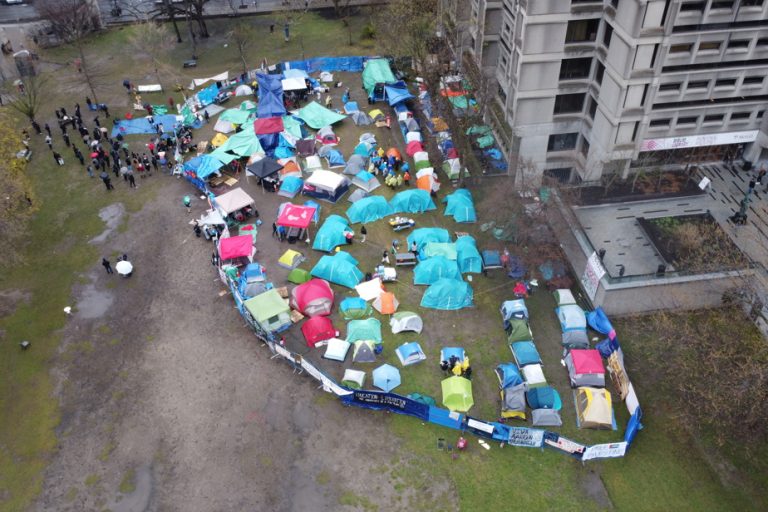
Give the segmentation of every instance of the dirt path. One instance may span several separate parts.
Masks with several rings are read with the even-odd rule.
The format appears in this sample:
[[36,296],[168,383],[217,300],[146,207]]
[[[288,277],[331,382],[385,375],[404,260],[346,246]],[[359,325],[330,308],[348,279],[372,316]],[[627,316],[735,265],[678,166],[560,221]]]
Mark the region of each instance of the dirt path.
[[[343,407],[316,388],[309,378],[294,375],[286,365],[269,359],[269,350],[260,346],[245,327],[229,296],[218,296],[222,288],[209,264],[211,245],[193,236],[179,198],[191,191],[186,182],[157,176],[140,185],[162,187],[157,199],[129,219],[129,230],[112,232],[101,244],[104,254],[127,253],[137,270],[130,280],[106,275],[97,263],[77,293],[80,303],[66,331],[57,372],[63,417],[59,428],[60,448],[47,471],[38,510],[189,511],[242,510],[391,510],[394,498],[405,510],[411,491],[395,488],[385,475],[396,453],[397,439],[386,429],[386,416]],[[435,482],[432,488],[418,492],[453,495],[447,482]],[[265,257],[279,250],[266,235],[258,243]],[[201,201],[195,202],[193,215],[205,209]]]

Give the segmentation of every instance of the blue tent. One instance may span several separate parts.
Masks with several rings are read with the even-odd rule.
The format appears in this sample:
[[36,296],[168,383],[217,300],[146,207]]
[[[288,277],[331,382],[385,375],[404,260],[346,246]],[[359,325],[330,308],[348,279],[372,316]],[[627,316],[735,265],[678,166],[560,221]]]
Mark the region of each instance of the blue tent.
[[446,229],[440,228],[418,228],[411,233],[407,238],[408,250],[410,250],[411,245],[416,241],[417,250],[421,251],[427,243],[433,242],[444,243],[450,242],[450,234]]
[[511,386],[516,386],[524,383],[517,367],[514,363],[501,363],[496,368],[497,377],[499,378],[499,389],[505,389]]
[[323,256],[311,271],[311,275],[339,285],[351,288],[359,284],[363,277],[362,272],[348,259],[344,257],[339,257],[345,252],[341,251],[332,256]]
[[330,215],[324,222],[315,236],[312,248],[319,251],[330,252],[338,246],[345,245],[346,243],[345,231],[352,231],[348,221],[342,217],[337,215]]
[[259,86],[258,90],[259,100],[257,114],[259,118],[270,117],[284,116],[287,112],[284,105],[283,98],[282,80],[280,75],[273,75],[257,73],[256,78]]
[[400,373],[398,369],[388,364],[385,364],[372,371],[374,385],[386,392],[388,392],[400,385],[401,381]]
[[595,310],[586,314],[587,321],[589,326],[599,333],[611,336],[611,333],[615,334],[612,324],[601,307],[597,307]]
[[391,199],[389,203],[393,213],[421,213],[436,209],[434,202],[427,191],[420,189],[410,189],[398,193]]
[[346,214],[352,223],[369,223],[380,219],[392,213],[386,199],[381,196],[371,196],[362,199],[356,202],[347,210]]
[[342,315],[345,320],[360,319],[370,316],[372,313],[372,309],[368,303],[363,299],[359,297],[347,297],[340,302],[339,309]]
[[301,178],[294,176],[286,176],[283,180],[277,195],[292,198],[302,189],[303,185],[303,181]]
[[329,167],[331,168],[344,166],[346,163],[343,156],[341,152],[335,149],[329,149],[325,154],[325,158],[327,159]]
[[266,276],[262,266],[258,263],[254,262],[247,265],[240,275],[238,285],[238,291],[242,299],[246,300],[262,293],[272,286],[266,282]]
[[443,201],[446,205],[445,216],[453,216],[455,221],[461,223],[469,223],[476,222],[477,218],[473,200],[470,192],[465,189],[460,189],[455,192],[445,197]]
[[461,274],[456,261],[449,260],[443,256],[435,256],[422,261],[414,268],[414,285],[430,285],[443,278],[461,280]]
[[476,245],[474,238],[470,236],[463,236],[458,238],[455,244],[457,255],[457,260],[459,268],[462,273],[481,273],[483,266],[482,259]]
[[425,292],[421,301],[421,306],[427,308],[443,310],[457,310],[463,308],[473,306],[473,291],[469,284],[463,281],[452,279],[440,279],[431,285]]
[[389,105],[393,106],[407,100],[415,97],[409,93],[405,84],[401,81],[394,84],[385,86],[385,92]]

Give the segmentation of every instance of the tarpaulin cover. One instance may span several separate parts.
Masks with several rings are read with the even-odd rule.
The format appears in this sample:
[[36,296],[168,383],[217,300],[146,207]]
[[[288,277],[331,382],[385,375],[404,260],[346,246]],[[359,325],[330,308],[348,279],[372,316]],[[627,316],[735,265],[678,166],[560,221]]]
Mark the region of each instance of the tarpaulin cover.
[[261,134],[256,136],[260,145],[265,153],[273,157],[275,149],[279,146],[280,138],[279,133],[271,133],[269,134]]
[[389,201],[392,213],[421,213],[437,209],[429,193],[420,189],[410,189],[398,193]]
[[228,151],[242,157],[249,157],[256,153],[262,153],[263,149],[258,139],[252,130],[242,131],[230,136],[226,143],[219,148],[224,151]]
[[412,98],[413,100],[414,96],[408,92],[407,87],[401,81],[400,83],[385,86],[385,90],[387,99],[389,104],[392,106]]
[[204,180],[212,174],[217,173],[220,168],[224,165],[222,162],[210,155],[206,154],[195,158],[199,158],[199,163],[195,172],[198,178]]
[[227,121],[234,124],[238,125],[242,125],[248,120],[252,113],[247,110],[243,110],[239,108],[232,108],[228,109],[221,113],[219,120]]
[[330,319],[325,316],[317,316],[307,319],[302,325],[301,330],[308,346],[313,347],[319,342],[335,337],[336,331]]
[[412,244],[415,242],[418,250],[422,250],[427,243],[432,242],[446,243],[450,241],[450,234],[446,229],[440,228],[418,228],[411,233],[407,238],[408,250],[410,250]]
[[316,208],[307,206],[300,205],[288,204],[283,209],[276,223],[281,226],[305,229],[311,224]]
[[370,196],[356,202],[347,210],[346,214],[352,223],[370,223],[380,219],[392,213],[389,205],[384,197],[380,196]]
[[456,310],[467,307],[473,306],[473,291],[469,284],[463,281],[447,279],[441,279],[432,284],[425,292],[421,301],[421,306],[433,309],[446,310]]
[[295,146],[297,151],[300,156],[310,156],[315,154],[315,141],[312,139],[303,139],[296,141]]
[[162,116],[154,116],[154,125],[150,124],[147,118],[125,119],[121,119],[113,126],[111,134],[113,138],[120,134],[124,135],[147,134],[157,134],[156,126],[161,124],[166,132],[172,132],[174,127],[178,121],[176,115],[164,115]]
[[247,257],[252,254],[253,246],[253,237],[250,235],[243,235],[219,239],[219,255],[222,261],[241,257]]
[[461,280],[461,274],[457,263],[442,256],[435,256],[422,261],[414,268],[414,285],[430,285],[443,278]]
[[377,83],[393,84],[397,80],[392,72],[389,63],[386,59],[371,59],[366,62],[362,74],[363,85],[369,95],[372,94]]
[[347,323],[347,335],[346,340],[350,343],[357,341],[372,341],[377,344],[382,344],[381,323],[378,319],[372,318],[366,318],[368,319],[353,320]]
[[313,101],[301,109],[297,112],[297,117],[301,118],[308,126],[315,129],[319,129],[326,126],[331,125],[344,119],[346,116],[335,112],[326,108],[318,103]]
[[461,421],[448,418],[449,411],[427,405],[418,401],[397,394],[380,392],[372,390],[360,390],[341,397],[345,405],[352,405],[373,410],[386,410],[419,418],[423,421],[427,421],[459,429]]
[[283,121],[281,117],[268,117],[266,118],[259,118],[255,120],[253,124],[254,128],[254,133],[258,135],[263,134],[270,134],[282,132],[284,129]]
[[251,172],[255,177],[263,178],[274,174],[283,167],[278,162],[273,159],[268,157],[263,158],[258,160],[247,166],[247,171]]
[[199,102],[204,106],[214,103],[215,98],[218,94],[219,90],[218,84],[214,83],[204,89],[200,91],[196,94]]
[[[282,116],[283,127],[284,125],[284,131],[286,132],[295,139],[300,139],[303,137],[302,128],[302,123],[299,119],[294,117],[290,115]],[[293,141],[294,147],[298,141],[298,140]]]
[[309,73],[314,73],[318,71],[328,71],[333,72],[338,71],[359,72],[363,70],[364,57],[358,56],[350,57],[317,57],[299,61],[290,61],[283,63],[286,68],[285,73],[295,70],[303,70]]
[[362,279],[363,275],[356,265],[346,258],[340,256],[344,251],[340,251],[333,256],[323,256],[311,271],[312,275],[336,284],[350,288],[354,288]]
[[257,108],[258,117],[268,117],[281,116],[287,114],[283,100],[283,90],[280,76],[258,73],[256,77],[259,87],[258,91],[259,97],[258,110]]

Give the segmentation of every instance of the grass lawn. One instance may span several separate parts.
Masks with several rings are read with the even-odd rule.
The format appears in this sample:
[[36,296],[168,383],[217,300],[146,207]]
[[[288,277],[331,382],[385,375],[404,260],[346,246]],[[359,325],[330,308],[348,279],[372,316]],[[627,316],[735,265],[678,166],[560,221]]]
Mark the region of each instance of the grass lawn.
[[[506,447],[484,450],[470,437],[471,449],[454,460],[436,448],[437,437],[455,438],[455,432],[418,422],[415,418],[371,413],[371,421],[385,420],[402,439],[402,445],[394,451],[388,474],[405,488],[417,489],[428,484],[432,475],[447,475],[459,493],[461,510],[492,510],[516,504],[532,510],[600,510],[601,502],[589,498],[591,472],[596,470],[616,510],[765,510],[765,496],[760,494],[760,477],[745,481],[751,492],[721,481],[701,454],[707,443],[693,441],[676,427],[676,419],[650,385],[643,385],[643,363],[628,350],[630,375],[638,385],[646,427],[625,459],[581,464],[555,452]],[[107,195],[99,179],[89,179],[80,165],[74,165],[71,151],[57,146],[68,163],[63,167],[56,166],[41,138],[35,138],[30,169],[42,207],[30,226],[23,265],[0,269],[0,285],[3,290],[19,290],[28,298],[0,320],[5,342],[0,348],[0,510],[25,510],[40,490],[43,468],[55,452],[58,412],[49,371],[59,346],[59,333],[67,320],[61,308],[71,304],[73,286],[84,281],[84,273],[96,267],[102,254],[86,242],[104,228],[97,214],[100,208],[119,200],[131,213],[155,196],[150,185],[131,192],[122,186]],[[498,314],[499,303],[510,296],[509,282],[498,275],[496,279],[474,276],[476,309],[456,314],[425,312],[424,344],[431,348],[431,361],[402,370],[401,393],[429,390],[438,399],[439,372],[434,371],[436,346],[465,345],[476,369],[475,394],[480,398],[472,414],[487,419],[497,418],[496,381],[491,372],[497,363],[511,360]],[[268,35],[268,17],[246,18],[264,29],[265,38],[249,56],[249,66],[256,66],[266,56],[270,63],[319,55],[374,54],[376,48],[357,40],[351,48],[340,22],[309,14],[293,29],[293,40],[286,44],[279,33]],[[572,402],[566,391],[566,372],[559,364],[559,332],[551,296],[542,289],[529,299],[534,336],[547,364],[544,374],[563,394],[563,435],[587,443],[619,440],[627,416],[622,403],[616,407],[619,432],[576,431]],[[103,94],[115,114],[129,105],[120,83],[126,77],[143,84],[155,81],[146,61],[128,59],[130,26],[93,37],[88,48],[103,69]],[[200,43],[198,69],[182,70],[180,63],[191,55],[187,44],[167,54],[160,76],[166,91],[195,77],[209,76],[227,69],[239,74],[240,59],[221,37],[230,20],[209,21],[212,38]],[[41,119],[50,120],[55,107],[84,100],[84,89],[66,63],[75,55],[69,47],[47,51],[41,56],[56,72],[60,88],[48,94]],[[354,248],[370,262],[393,237],[389,227],[380,222],[367,226],[372,245]],[[409,270],[399,283],[391,287],[401,301],[401,309],[417,310],[421,290],[412,287]],[[420,226],[447,226],[449,230],[465,230],[437,212],[416,217]],[[391,334],[385,325],[385,361],[400,366],[392,349],[412,336]],[[345,201],[332,208],[323,204],[323,218],[330,213],[343,213],[349,203]],[[153,103],[165,103],[168,96],[181,96],[168,92],[144,98]],[[637,338],[634,333],[619,331],[624,344],[630,348]],[[32,341],[32,349],[22,353],[16,344],[25,339]],[[425,509],[444,508],[445,504],[423,503]],[[429,325],[440,325],[439,335],[430,335]],[[491,241],[478,234],[479,247]],[[476,200],[482,201],[484,190],[476,190]],[[352,148],[344,146],[346,156]]]

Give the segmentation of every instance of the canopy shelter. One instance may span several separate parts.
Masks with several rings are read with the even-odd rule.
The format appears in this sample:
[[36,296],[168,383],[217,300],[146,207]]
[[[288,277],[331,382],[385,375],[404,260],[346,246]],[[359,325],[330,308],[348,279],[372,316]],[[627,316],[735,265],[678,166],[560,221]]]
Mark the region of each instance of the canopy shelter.
[[308,347],[315,347],[318,342],[325,341],[335,337],[336,335],[336,331],[332,324],[331,320],[327,317],[323,316],[316,316],[306,320],[302,325],[301,330]]
[[437,209],[429,193],[423,190],[417,189],[410,189],[397,193],[389,202],[393,214],[396,213],[421,213]]
[[463,377],[455,376],[444,379],[441,383],[443,398],[442,402],[445,407],[452,411],[467,412],[474,404],[471,381]]
[[576,390],[576,404],[578,424],[579,428],[610,429],[613,427],[613,418],[611,394],[607,390],[603,389],[587,387],[581,387]]
[[362,389],[365,382],[366,372],[352,369],[346,369],[344,373],[343,377],[341,381],[341,385],[346,387],[350,389]]
[[433,309],[446,310],[456,310],[473,306],[473,291],[469,284],[463,281],[452,279],[443,278],[432,284],[425,292],[421,301],[421,306]]
[[565,365],[568,370],[571,386],[576,387],[586,386],[591,387],[605,387],[605,372],[600,353],[595,349],[571,349],[565,357]]
[[363,278],[363,274],[354,263],[340,255],[347,254],[341,251],[332,256],[323,256],[311,271],[312,275],[330,282],[336,284],[350,288],[354,288]]
[[272,289],[254,297],[244,301],[243,305],[255,322],[265,330],[269,332],[279,332],[286,329],[291,326],[290,309],[288,305],[276,290]]
[[410,94],[404,82],[400,81],[394,84],[385,86],[385,93],[389,105],[394,106],[407,100],[415,98],[412,94]]
[[423,326],[423,322],[420,316],[413,312],[407,311],[401,311],[393,314],[390,319],[390,325],[393,335],[402,332],[412,332],[421,333]]
[[342,362],[346,359],[346,356],[350,348],[350,344],[343,340],[334,337],[327,340],[327,344],[326,351],[322,357],[326,359]]
[[396,354],[402,365],[405,366],[413,365],[426,359],[426,356],[423,351],[418,342],[414,342],[403,343],[401,346],[396,349]]
[[457,254],[457,261],[459,268],[462,273],[481,273],[483,268],[482,259],[478,250],[477,251],[476,243],[473,237],[468,235],[466,236],[459,237],[455,243]]
[[283,90],[280,76],[260,73],[256,73],[256,79],[259,85],[258,92],[259,99],[257,112],[259,117],[266,117],[281,116],[286,114],[283,98]]
[[348,191],[350,182],[346,177],[331,171],[321,170],[315,170],[309,178],[305,182],[303,190],[303,194],[319,199],[335,203]]
[[307,87],[304,77],[291,77],[289,78],[285,78],[281,80],[281,83],[283,91],[306,91]]
[[365,158],[358,154],[352,154],[349,158],[344,169],[343,174],[348,175],[355,176],[360,172],[365,170],[366,166]]
[[433,242],[446,243],[450,242],[450,234],[446,229],[440,228],[416,228],[407,238],[407,242],[409,251],[414,241],[416,244],[416,250],[421,251],[427,243]]
[[290,269],[294,269],[304,261],[305,257],[299,252],[290,248],[289,250],[285,251],[278,260],[278,265],[284,268]]
[[296,116],[303,120],[308,126],[314,129],[317,129],[334,124],[344,119],[347,116],[335,112],[314,101],[301,108],[296,114]]
[[326,252],[330,252],[337,247],[347,244],[346,233],[352,231],[348,221],[344,218],[335,214],[327,217],[315,236],[312,249]]
[[385,198],[381,196],[370,196],[356,202],[347,209],[346,214],[352,224],[361,223],[365,224],[373,222],[391,214],[391,209]]
[[254,132],[256,135],[260,135],[278,133],[282,132],[284,129],[283,121],[282,117],[267,117],[265,118],[258,118],[253,122]]
[[372,174],[366,171],[361,171],[352,178],[352,184],[362,189],[367,192],[371,192],[380,186],[380,184],[376,177]]
[[247,166],[247,171],[259,178],[265,178],[274,174],[283,168],[276,160],[268,157],[264,157],[257,160]]
[[315,278],[294,288],[291,293],[290,305],[304,315],[312,317],[317,316],[327,316],[331,314],[334,300],[334,294],[329,284],[325,280]]
[[373,370],[372,374],[374,386],[379,388],[386,392],[389,392],[401,384],[401,377],[398,369],[388,364],[385,364]]
[[366,62],[362,74],[362,78],[363,86],[371,99],[377,85],[392,84],[397,81],[391,70],[389,63],[387,59],[382,58],[380,59],[371,59]]
[[460,189],[455,192],[445,197],[443,201],[446,205],[445,216],[452,216],[456,222],[463,223],[472,223],[477,221],[475,206],[470,192],[466,189]]
[[461,280],[461,274],[457,263],[442,256],[434,256],[419,262],[414,269],[414,285],[430,285],[441,279],[448,279]]
[[381,324],[379,320],[375,318],[368,318],[364,319],[358,319],[349,321],[347,325],[347,335],[346,339],[350,344],[358,341],[365,340],[370,341],[375,344],[381,344],[383,341],[381,330]]
[[292,228],[307,229],[310,225],[312,223],[316,208],[304,205],[287,204],[282,210],[276,222],[277,225]]
[[372,314],[372,308],[365,300],[359,297],[347,297],[341,301],[339,308],[343,318],[346,320],[361,319],[368,317]]
[[223,263],[232,260],[236,260],[242,258],[247,258],[250,260],[253,254],[253,239],[251,235],[240,235],[242,236],[229,237],[220,239],[218,249],[220,258]]
[[386,315],[390,315],[394,314],[399,306],[399,302],[393,292],[382,292],[373,302],[373,308],[381,314]]

